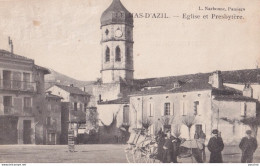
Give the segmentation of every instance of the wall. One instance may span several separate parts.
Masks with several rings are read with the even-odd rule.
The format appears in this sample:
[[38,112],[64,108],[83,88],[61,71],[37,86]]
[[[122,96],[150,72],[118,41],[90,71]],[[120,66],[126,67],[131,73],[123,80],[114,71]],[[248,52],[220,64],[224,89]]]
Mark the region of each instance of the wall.
[[[241,139],[245,134],[245,131],[250,128],[249,127],[244,125],[237,122],[233,123],[233,124],[223,120],[220,119],[222,118],[227,118],[231,120],[239,120],[243,118],[241,115],[241,105],[243,108],[243,102],[237,101],[218,101],[214,100],[213,102],[214,108],[214,113],[212,114],[213,124],[214,128],[218,128],[221,133],[222,133],[222,137],[225,143],[228,144],[238,144]],[[247,115],[248,117],[252,117],[256,116],[256,103],[252,102],[246,102],[247,111]],[[218,121],[219,118],[220,120]]]
[[[250,84],[250,85],[253,89],[253,98],[258,99],[256,100],[260,101],[260,84]],[[229,87],[231,87],[237,89],[241,91],[243,91],[245,85],[243,84],[232,84],[227,83],[223,84]]]
[[[211,91],[205,91],[189,92],[178,93],[162,94],[139,96],[132,96],[130,99],[130,110],[131,128],[138,128],[142,127],[141,121],[147,119],[147,114],[149,110],[149,104],[151,103],[153,104],[154,116],[151,118],[154,124],[153,129],[154,133],[158,132],[160,128],[163,128],[163,124],[164,104],[166,103],[170,103],[171,112],[171,116],[174,116],[172,127],[172,131],[174,130],[174,126],[179,125],[177,124],[182,124],[182,120],[183,116],[182,115],[183,105],[184,103],[187,111],[186,115],[193,114],[194,110],[194,101],[200,101],[199,113],[196,117],[196,124],[202,124],[202,129],[206,134],[208,139],[210,137],[211,129],[210,116],[211,118]],[[181,125],[181,137],[188,138],[188,129],[185,125]],[[192,138],[195,132],[195,128],[193,125],[191,132]]]
[[[11,80],[23,81],[23,72],[30,73],[30,78],[29,83],[33,88],[29,90],[21,88],[15,89],[15,87],[12,89],[1,89],[0,96],[0,115],[8,116],[12,116],[14,115],[19,117],[16,127],[17,133],[17,137],[16,143],[21,144],[23,143],[23,120],[31,120],[31,144],[38,143],[42,144],[44,140],[43,141],[44,129],[43,131],[44,125],[42,121],[42,117],[44,114],[44,98],[44,76],[45,74],[43,70],[38,70],[34,64],[33,60],[29,60],[16,59],[16,56],[10,57],[7,56],[3,57],[0,56],[0,79],[3,79],[3,70],[11,71]],[[4,115],[3,96],[12,96],[12,105],[11,112]],[[31,97],[31,102],[32,104],[30,109],[24,110],[24,97]],[[0,88],[3,84],[2,80],[0,82]],[[7,132],[2,134],[8,134]]]
[[51,91],[52,94],[55,95],[59,96],[63,98],[61,101],[64,102],[69,102],[70,100],[70,94],[66,91],[56,86],[53,86],[46,90],[47,91]]
[[[125,25],[121,24],[114,24],[112,25],[102,26],[102,38],[101,42],[102,46],[102,69],[101,67],[102,74],[102,79],[103,83],[113,83],[118,82],[120,81],[120,77],[130,82],[133,78],[133,28],[130,26]],[[115,50],[118,45],[121,51],[121,61],[119,62],[116,61],[115,58],[116,51]],[[110,61],[106,62],[105,60],[106,56],[106,52],[107,46],[110,50]],[[121,37],[117,37],[116,38],[115,33],[119,28],[123,33]],[[110,32],[107,35],[106,31]]]
[[61,103],[60,99],[54,98],[46,98],[46,107],[47,105],[46,114],[46,118],[49,117],[51,118],[50,126],[46,124],[46,128],[47,132],[46,133],[46,144],[52,144],[52,141],[51,143],[49,139],[48,141],[48,134],[53,133],[54,133],[56,138],[55,142],[56,144],[60,144],[61,125]]
[[[103,104],[97,106],[98,116],[99,120],[100,118],[99,129],[99,143],[123,143],[126,141],[128,134],[128,132],[124,131],[121,129],[120,129],[123,123],[123,107],[127,104]],[[113,117],[117,119],[115,121],[113,124]],[[103,123],[106,125],[105,127],[103,124]]]
[[95,97],[97,102],[99,99],[99,95],[101,95],[101,98],[103,101],[112,100],[118,99],[118,95],[120,94],[120,84],[112,83],[114,84],[105,84],[97,85],[93,87],[93,94]]
[[61,105],[61,134],[60,143],[63,144],[67,144],[68,142],[68,128],[69,124],[68,126],[69,122],[68,124],[69,118],[69,107],[70,103],[68,102],[62,102]]

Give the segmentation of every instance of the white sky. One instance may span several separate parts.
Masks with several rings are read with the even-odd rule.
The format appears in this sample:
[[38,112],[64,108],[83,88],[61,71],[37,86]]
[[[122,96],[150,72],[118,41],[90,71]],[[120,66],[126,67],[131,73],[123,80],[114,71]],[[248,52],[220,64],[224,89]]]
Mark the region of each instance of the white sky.
[[[120,0],[130,12],[137,13],[154,13],[161,12],[165,13],[172,18],[164,19],[155,19],[135,18],[134,23],[134,56],[135,78],[142,78],[186,74],[201,72],[210,72],[216,70],[230,70],[250,68],[255,68],[257,57],[260,61],[260,14],[259,10],[260,0],[222,0],[216,1],[194,0]],[[101,53],[100,41],[101,37],[100,26],[100,17],[102,13],[110,4],[113,0],[0,0],[0,49],[4,49],[9,50],[8,43],[8,35],[13,39],[15,53],[21,55],[26,56],[35,60],[36,64],[50,68],[79,80],[94,80],[98,77],[100,77]],[[221,7],[243,7],[247,11],[239,13],[244,16],[245,20],[186,20],[182,19],[182,13],[207,14],[215,13],[220,14],[240,14],[237,12],[214,12],[198,11],[198,6]],[[181,16],[177,18],[171,16]]]

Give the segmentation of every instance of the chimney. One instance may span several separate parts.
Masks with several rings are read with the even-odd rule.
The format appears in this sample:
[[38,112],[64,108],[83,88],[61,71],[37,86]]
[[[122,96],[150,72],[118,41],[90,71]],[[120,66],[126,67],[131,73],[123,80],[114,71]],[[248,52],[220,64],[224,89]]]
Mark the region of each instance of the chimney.
[[253,98],[253,89],[249,83],[246,83],[243,90],[243,96],[249,97]]
[[257,83],[260,84],[260,74],[257,74]]
[[212,87],[217,88],[223,88],[223,80],[222,76],[221,71],[218,71],[218,70],[214,72],[213,73],[209,78],[209,84],[213,85],[212,86]]

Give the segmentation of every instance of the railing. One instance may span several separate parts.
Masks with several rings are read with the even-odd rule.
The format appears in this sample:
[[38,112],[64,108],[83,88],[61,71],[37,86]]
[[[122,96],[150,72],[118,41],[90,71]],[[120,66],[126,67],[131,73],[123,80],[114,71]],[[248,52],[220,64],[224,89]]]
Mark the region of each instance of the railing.
[[23,110],[24,113],[27,114],[32,114],[32,107],[24,107]]
[[33,114],[32,107],[24,107],[23,110],[18,110],[16,109],[12,106],[4,106],[4,115],[16,115],[31,116]]
[[4,90],[8,90],[23,91],[36,92],[36,83],[34,82],[19,81],[15,80],[0,80],[0,89]]
[[11,106],[4,106],[4,114],[13,114],[14,112],[13,107]]

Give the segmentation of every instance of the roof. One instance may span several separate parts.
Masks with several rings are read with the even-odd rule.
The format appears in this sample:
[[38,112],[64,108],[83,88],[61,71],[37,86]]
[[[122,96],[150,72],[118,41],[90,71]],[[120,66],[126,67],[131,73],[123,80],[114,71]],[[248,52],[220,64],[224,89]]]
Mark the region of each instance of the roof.
[[127,95],[127,97],[120,98],[115,100],[103,101],[102,101],[98,103],[99,105],[114,104],[129,104],[130,99]]
[[48,92],[46,92],[45,97],[48,98],[62,99],[64,99],[62,97],[55,95],[52,94]]
[[257,102],[259,101],[253,98],[240,95],[216,95],[214,98],[214,100],[221,101],[248,101],[253,102]]
[[44,73],[45,74],[50,74],[52,72],[50,70],[44,67],[43,67],[36,65],[35,64],[35,68],[38,70],[42,70]]
[[244,83],[260,83],[260,69],[245,69],[243,70],[225,71],[222,72],[222,76],[225,83],[246,84]]
[[0,58],[1,56],[3,57],[14,58],[18,60],[23,60],[30,63],[34,65],[34,66],[37,70],[41,70],[45,73],[43,74],[49,74],[51,73],[49,69],[39,66],[34,64],[34,60],[26,57],[11,53],[11,52],[4,50],[0,50]]
[[[138,79],[134,80],[135,83],[140,83],[140,82],[145,86],[149,87],[149,86],[153,87],[154,86],[162,86],[167,84],[171,84],[174,82],[180,81],[184,82],[191,81],[195,79],[204,79],[208,81],[210,75],[211,77],[212,73],[197,73],[195,74],[182,75],[176,76],[160,77],[156,78]],[[223,71],[221,72],[224,84],[225,83],[243,84],[248,83],[260,83],[260,69],[245,69],[243,70]]]
[[72,86],[68,86],[56,84],[54,85],[72,94],[82,95],[86,95],[89,96],[89,94],[81,90],[77,87]]
[[10,57],[18,59],[23,60],[29,61],[34,63],[34,60],[26,57],[15,54],[5,50],[1,50],[0,48],[0,56],[5,57]]
[[[101,26],[112,24],[127,24],[132,26],[133,24],[133,19],[132,15],[123,5],[120,0],[113,0],[113,1],[109,7],[103,12],[100,20],[101,22]],[[117,14],[119,13],[119,12],[124,14],[124,16],[123,17]]]

